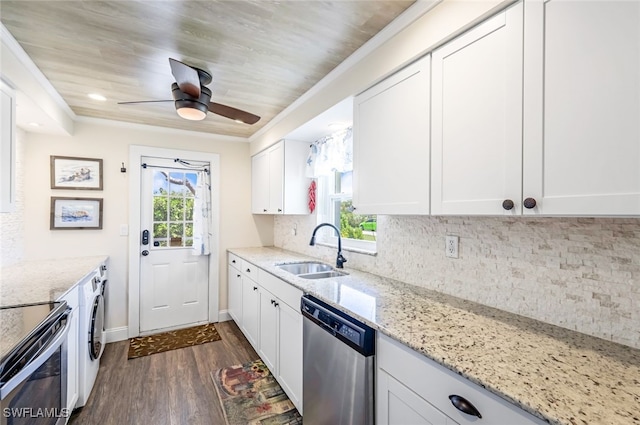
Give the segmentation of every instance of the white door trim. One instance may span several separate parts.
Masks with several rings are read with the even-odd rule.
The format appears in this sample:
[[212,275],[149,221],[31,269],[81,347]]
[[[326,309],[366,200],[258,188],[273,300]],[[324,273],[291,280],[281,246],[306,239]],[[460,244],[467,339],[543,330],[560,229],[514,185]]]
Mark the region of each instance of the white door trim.
[[146,146],[131,145],[129,161],[129,241],[129,286],[128,297],[129,303],[128,332],[129,338],[140,336],[140,318],[139,314],[140,290],[140,242],[141,230],[140,226],[141,196],[141,158],[152,156],[166,158],[196,158],[200,161],[209,161],[211,166],[211,221],[210,226],[212,237],[210,244],[209,267],[209,309],[208,318],[210,323],[218,322],[219,318],[219,238],[220,202],[219,192],[220,188],[220,158],[219,154],[203,152],[169,149]]

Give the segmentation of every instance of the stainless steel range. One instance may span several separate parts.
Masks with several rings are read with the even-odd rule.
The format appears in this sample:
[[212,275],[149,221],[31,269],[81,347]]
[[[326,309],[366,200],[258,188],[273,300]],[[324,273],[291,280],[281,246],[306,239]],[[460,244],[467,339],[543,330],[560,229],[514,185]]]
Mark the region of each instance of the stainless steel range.
[[19,425],[36,423],[40,425],[57,425],[64,424],[71,412],[66,410],[67,382],[67,365],[66,340],[70,325],[68,319],[69,312],[66,302],[49,302],[43,303],[6,307],[0,307],[0,396],[1,402],[0,425]]

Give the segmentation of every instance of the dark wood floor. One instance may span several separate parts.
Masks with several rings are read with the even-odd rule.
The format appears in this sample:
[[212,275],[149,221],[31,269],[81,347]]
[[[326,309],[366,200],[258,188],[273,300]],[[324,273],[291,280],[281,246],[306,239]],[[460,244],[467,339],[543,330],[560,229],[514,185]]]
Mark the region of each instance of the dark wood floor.
[[223,415],[210,373],[217,369],[254,360],[259,358],[233,320],[215,324],[223,340],[134,359],[127,361],[128,341],[108,344],[101,359],[101,367],[91,395],[85,407],[74,412],[69,423],[75,425],[126,425],[130,424],[171,425],[224,425]]

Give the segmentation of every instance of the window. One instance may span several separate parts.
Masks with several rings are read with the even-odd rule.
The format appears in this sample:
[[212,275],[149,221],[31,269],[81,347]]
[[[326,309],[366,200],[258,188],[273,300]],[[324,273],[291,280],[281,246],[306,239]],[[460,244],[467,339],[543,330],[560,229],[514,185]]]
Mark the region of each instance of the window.
[[[341,155],[350,155],[352,142],[350,128],[346,133],[343,131],[327,137],[316,142],[317,157],[316,170],[322,169],[324,164],[318,163],[322,160],[329,165],[323,172],[317,173],[318,183],[317,195],[318,223],[328,222],[340,229],[343,248],[361,250],[369,252],[376,252],[377,217],[373,215],[361,215],[354,212],[352,204],[352,181],[353,174],[350,158],[335,158]],[[337,238],[334,231],[328,228],[318,230],[317,242],[337,245]],[[343,168],[343,171],[336,171],[336,168]],[[339,147],[330,145],[335,142]],[[348,164],[343,167],[339,166],[344,163]],[[318,144],[323,144],[320,148]],[[326,171],[328,167],[331,171]]]
[[172,172],[161,170],[163,171],[154,171],[153,190],[153,243],[155,247],[190,247],[193,243],[193,225],[194,191],[197,175],[190,172]]

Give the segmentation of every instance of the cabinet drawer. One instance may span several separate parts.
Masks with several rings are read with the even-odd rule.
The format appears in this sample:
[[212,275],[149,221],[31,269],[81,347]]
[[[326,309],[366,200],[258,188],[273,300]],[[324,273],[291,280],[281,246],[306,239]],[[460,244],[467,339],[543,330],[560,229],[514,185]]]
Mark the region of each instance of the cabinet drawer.
[[258,283],[263,287],[295,310],[300,312],[300,300],[303,294],[303,292],[294,286],[271,274],[263,270],[259,270],[258,277]]
[[250,263],[245,260],[241,260],[241,272],[247,277],[253,280],[253,281],[257,281],[258,279],[258,268],[254,265]]
[[239,257],[234,254],[230,253],[228,253],[228,265],[232,266],[239,270],[241,270],[240,269],[242,265],[242,261]]
[[383,335],[378,334],[378,367],[386,372],[446,415],[461,424],[477,423],[477,418],[460,411],[453,406],[449,398],[450,394],[463,397],[476,407],[482,416],[482,423],[487,425],[508,423],[523,425],[541,425],[547,423],[477,385],[409,348]]

